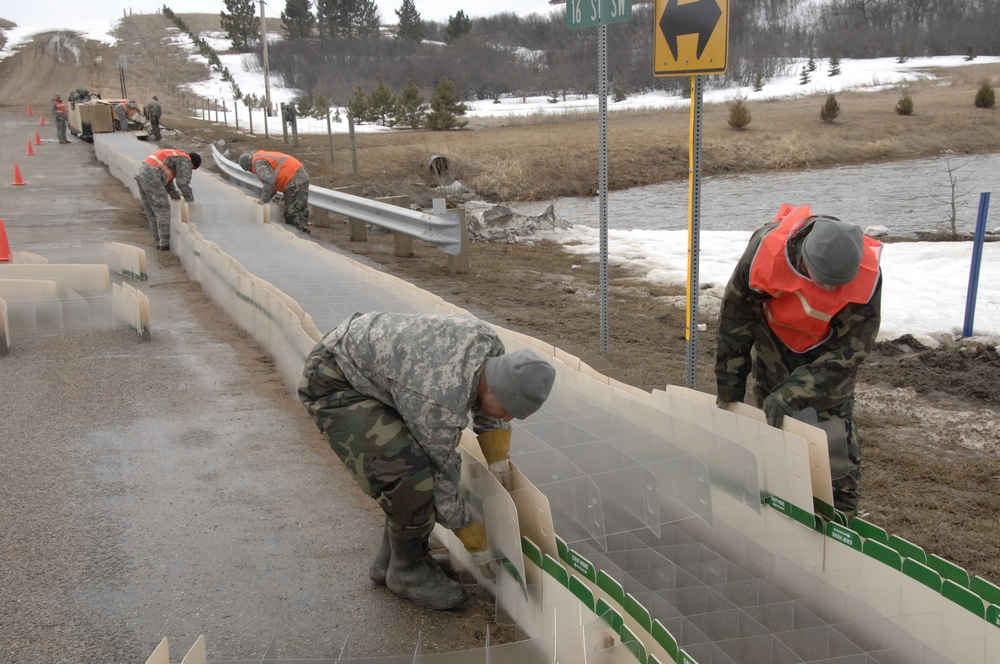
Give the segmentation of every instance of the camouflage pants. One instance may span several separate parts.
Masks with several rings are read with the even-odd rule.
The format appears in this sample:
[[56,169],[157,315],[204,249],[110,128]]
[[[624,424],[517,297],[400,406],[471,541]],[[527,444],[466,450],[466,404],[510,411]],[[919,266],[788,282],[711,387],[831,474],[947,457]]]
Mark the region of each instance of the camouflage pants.
[[160,116],[155,114],[149,113],[148,118],[150,125],[151,130],[150,132],[154,140],[161,140],[160,120]]
[[135,178],[138,185],[142,202],[149,227],[152,233],[154,245],[158,248],[168,248],[170,236],[170,201],[161,176],[156,170],[144,164]]
[[[832,480],[834,507],[850,517],[856,515],[858,510],[862,455],[858,429],[853,417],[854,397],[828,394],[819,397],[804,394],[795,404],[800,410],[810,406],[816,409],[818,420],[822,422],[837,418],[843,419],[847,424],[849,469],[846,476]],[[765,398],[782,383],[796,367],[788,365],[778,349],[761,343],[759,335],[753,366],[753,393],[758,408],[762,405]]]
[[67,119],[65,115],[57,114],[55,117],[57,139],[61,142],[67,142]]
[[298,396],[319,428],[327,437],[330,445],[364,492],[375,499],[390,521],[408,530],[429,533],[436,520],[433,495],[434,471],[427,455],[412,436],[398,413],[392,408],[353,389],[325,348],[319,346],[308,358],[298,389]]
[[303,184],[287,186],[283,194],[283,210],[285,223],[309,235],[308,221],[309,217],[308,198],[309,184],[307,180]]

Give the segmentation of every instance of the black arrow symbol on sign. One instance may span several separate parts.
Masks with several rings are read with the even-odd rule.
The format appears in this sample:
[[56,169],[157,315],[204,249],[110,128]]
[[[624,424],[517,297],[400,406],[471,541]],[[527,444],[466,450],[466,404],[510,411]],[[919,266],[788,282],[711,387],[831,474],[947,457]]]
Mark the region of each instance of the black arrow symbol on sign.
[[700,59],[723,12],[715,0],[699,0],[679,6],[678,0],[668,0],[667,4],[660,19],[659,26],[674,59],[678,60],[677,38],[682,35],[698,34],[697,58]]

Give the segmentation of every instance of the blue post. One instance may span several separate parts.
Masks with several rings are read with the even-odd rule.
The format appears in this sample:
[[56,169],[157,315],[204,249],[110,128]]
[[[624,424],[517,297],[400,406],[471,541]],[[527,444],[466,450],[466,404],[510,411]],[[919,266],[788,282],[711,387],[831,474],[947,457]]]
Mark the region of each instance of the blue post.
[[973,333],[973,324],[983,248],[990,197],[990,192],[981,192],[976,229],[975,233],[965,316],[963,331],[963,337],[970,337]]

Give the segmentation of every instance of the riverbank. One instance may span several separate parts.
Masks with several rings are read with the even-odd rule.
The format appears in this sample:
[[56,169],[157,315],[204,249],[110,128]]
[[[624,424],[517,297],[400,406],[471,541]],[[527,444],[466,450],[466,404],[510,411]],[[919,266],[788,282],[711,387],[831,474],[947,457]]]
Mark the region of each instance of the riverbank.
[[[934,71],[935,79],[917,81],[907,86],[837,94],[841,112],[834,124],[826,124],[818,117],[825,95],[747,103],[753,119],[744,132],[728,128],[729,105],[705,104],[703,116],[702,172],[706,176],[725,174],[778,174],[856,164],[873,164],[950,155],[956,158],[994,152],[1000,147],[1000,125],[994,110],[976,108],[972,100],[983,79],[1000,80],[1000,65],[984,64]],[[492,202],[543,201],[566,196],[594,196],[597,192],[598,155],[596,114],[470,120],[469,130],[454,132],[400,131],[356,135],[359,177],[354,177],[349,137],[334,134],[332,158],[327,136],[301,135],[295,153],[303,159],[314,179],[334,186],[363,185],[368,196],[408,195],[425,207],[441,186],[460,182],[470,196]],[[609,188],[613,191],[687,179],[689,156],[689,110],[681,108],[611,112],[608,125]],[[291,148],[278,137],[267,140],[188,120],[177,120],[183,129],[207,141],[221,138],[253,147]],[[897,115],[894,107],[905,89],[916,105],[912,116]],[[428,160],[438,154],[449,161],[449,172],[439,176],[431,171]]]

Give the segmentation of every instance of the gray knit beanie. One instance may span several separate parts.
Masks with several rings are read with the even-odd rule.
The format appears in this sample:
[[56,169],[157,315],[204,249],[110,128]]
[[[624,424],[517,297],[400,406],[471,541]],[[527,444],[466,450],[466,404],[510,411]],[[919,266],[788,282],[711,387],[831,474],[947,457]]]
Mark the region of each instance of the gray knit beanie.
[[802,257],[814,277],[823,283],[832,286],[847,284],[854,279],[858,272],[864,251],[863,233],[859,227],[830,217],[817,217],[812,224],[812,228],[803,241],[802,250]]
[[529,349],[524,349],[496,357],[487,358],[485,365],[486,380],[489,388],[506,410],[517,419],[525,419],[540,408],[549,395],[555,378],[555,370],[551,364]]
[[239,164],[242,169],[248,172],[252,171],[251,170],[251,165],[252,155],[249,153],[243,153],[239,158]]

